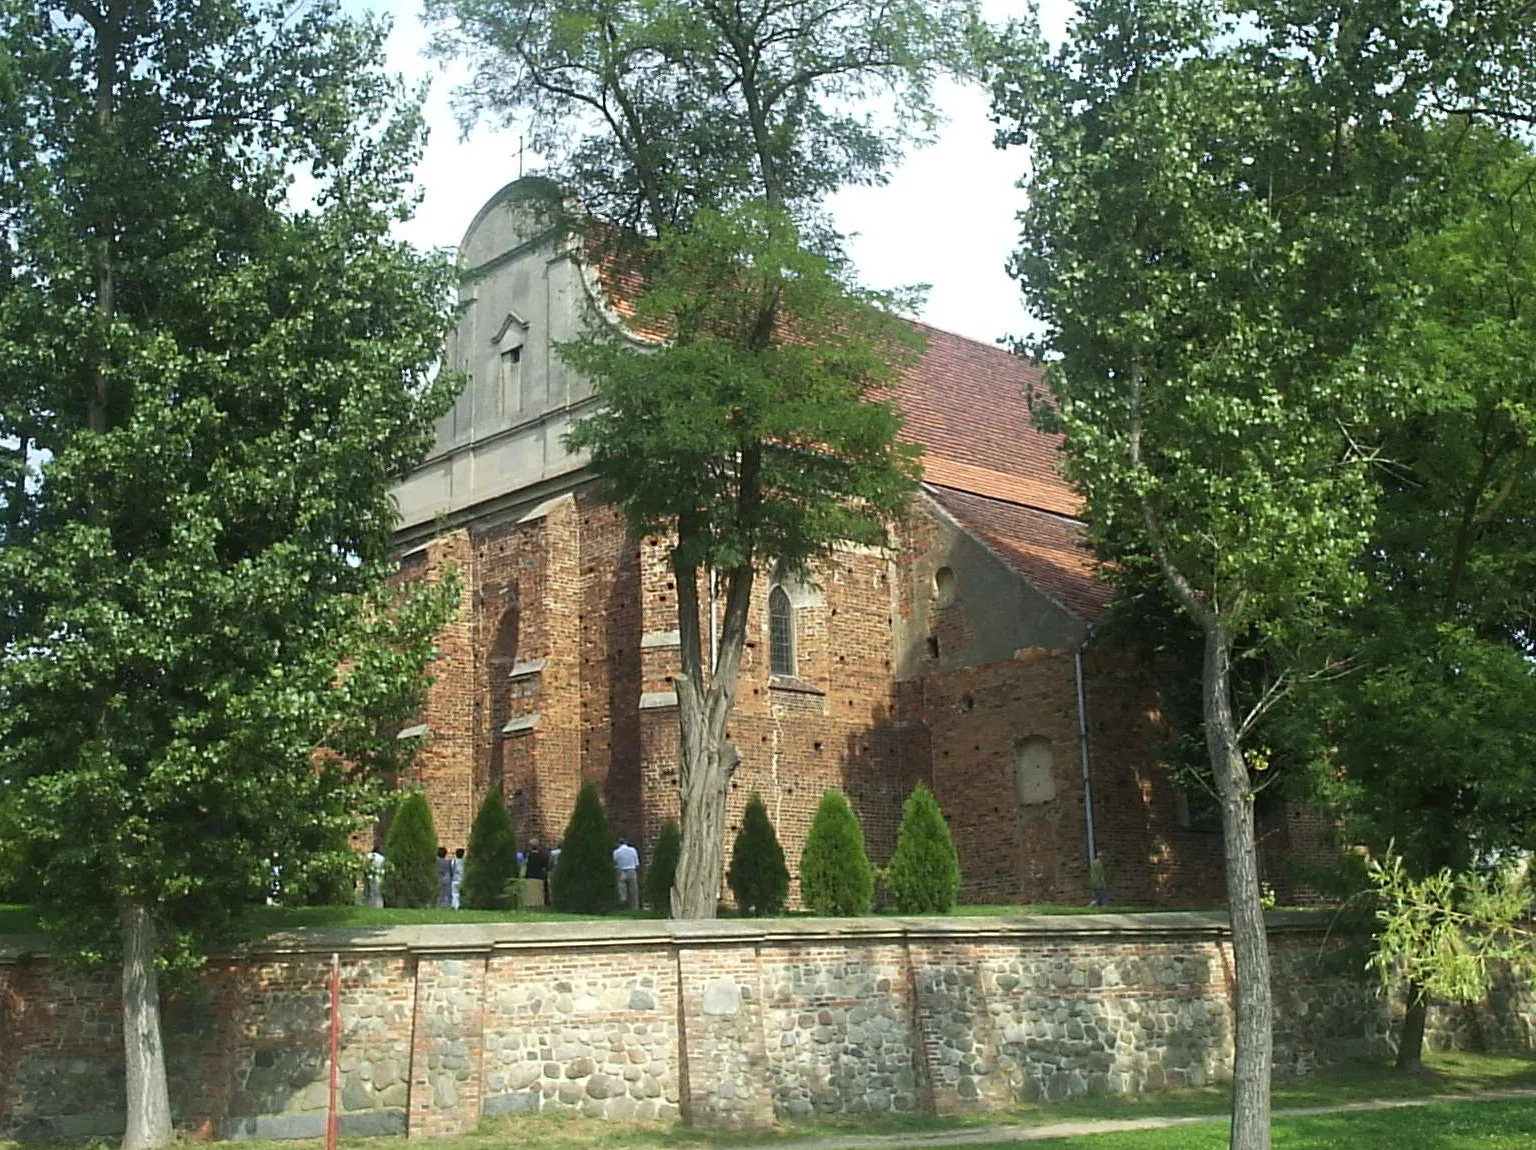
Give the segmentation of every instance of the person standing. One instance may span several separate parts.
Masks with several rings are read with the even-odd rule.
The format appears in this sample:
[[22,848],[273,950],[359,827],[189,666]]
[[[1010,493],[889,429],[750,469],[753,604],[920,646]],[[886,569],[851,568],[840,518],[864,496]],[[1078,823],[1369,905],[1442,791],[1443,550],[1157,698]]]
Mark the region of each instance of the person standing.
[[441,845],[437,852],[437,866],[438,888],[436,907],[440,909],[450,909],[452,905],[452,862],[449,858],[447,848]]
[[525,880],[540,882],[542,905],[550,906],[549,889],[549,875],[551,868],[550,855],[542,850],[539,839],[535,838],[530,841],[526,859]]
[[376,847],[366,855],[364,877],[364,905],[370,908],[382,909],[384,905],[382,888],[385,866],[385,857]]
[[1094,857],[1089,866],[1089,880],[1092,893],[1092,901],[1090,905],[1097,906],[1108,906],[1111,900],[1107,887],[1104,862],[1105,857],[1103,853],[1099,851]]
[[639,894],[638,873],[639,859],[637,850],[626,839],[621,837],[618,846],[612,853],[617,874],[617,885],[619,902],[632,910],[639,910]]
[[460,892],[463,879],[465,849],[461,847],[455,850],[451,863],[451,877],[450,881],[451,905],[453,909],[460,909]]

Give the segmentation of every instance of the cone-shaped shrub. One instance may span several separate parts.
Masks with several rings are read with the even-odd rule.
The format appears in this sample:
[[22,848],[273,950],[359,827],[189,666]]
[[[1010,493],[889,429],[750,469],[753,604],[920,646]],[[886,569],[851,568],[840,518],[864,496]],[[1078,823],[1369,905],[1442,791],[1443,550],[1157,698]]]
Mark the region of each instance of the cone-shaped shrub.
[[476,815],[467,848],[461,894],[461,905],[469,909],[501,910],[509,907],[508,882],[518,873],[514,831],[504,805],[501,788],[493,785],[487,792]]
[[680,826],[673,820],[666,820],[651,847],[644,885],[644,896],[648,905],[670,917],[670,899],[681,848]]
[[776,915],[782,912],[788,897],[789,875],[783,852],[765,805],[754,791],[748,798],[741,827],[735,839],[727,880],[740,910],[750,916]]
[[588,783],[582,787],[564,836],[564,845],[550,880],[552,899],[555,909],[568,913],[605,914],[613,911],[617,904],[616,874],[612,856],[615,846],[595,783]]
[[919,785],[906,800],[895,852],[884,874],[896,910],[904,914],[946,914],[953,908],[959,887],[960,877],[957,854],[947,825],[935,797],[926,787]]
[[808,908],[822,915],[850,916],[869,913],[873,895],[873,870],[865,852],[862,831],[843,793],[829,789],[823,796],[813,820],[801,858],[800,871],[801,896]]
[[437,863],[437,837],[431,810],[426,798],[420,792],[410,792],[400,801],[390,825],[384,849],[386,868],[383,892],[386,906],[419,908],[435,906],[438,890]]

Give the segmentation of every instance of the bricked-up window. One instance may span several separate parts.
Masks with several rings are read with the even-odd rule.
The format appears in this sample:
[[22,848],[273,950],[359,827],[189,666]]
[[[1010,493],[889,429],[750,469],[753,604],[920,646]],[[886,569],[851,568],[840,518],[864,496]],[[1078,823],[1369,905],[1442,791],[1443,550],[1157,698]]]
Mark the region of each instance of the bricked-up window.
[[788,595],[783,587],[774,587],[769,596],[769,641],[771,674],[781,676],[794,676],[796,672],[795,662],[793,609]]

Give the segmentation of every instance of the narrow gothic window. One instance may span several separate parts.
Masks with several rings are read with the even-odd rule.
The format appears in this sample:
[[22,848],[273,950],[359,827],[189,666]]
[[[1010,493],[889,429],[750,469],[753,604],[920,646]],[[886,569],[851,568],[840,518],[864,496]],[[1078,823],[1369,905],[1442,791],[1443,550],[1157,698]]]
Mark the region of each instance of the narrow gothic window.
[[769,595],[769,641],[771,674],[783,676],[793,676],[795,671],[794,629],[793,612],[789,597],[782,587],[775,587]]

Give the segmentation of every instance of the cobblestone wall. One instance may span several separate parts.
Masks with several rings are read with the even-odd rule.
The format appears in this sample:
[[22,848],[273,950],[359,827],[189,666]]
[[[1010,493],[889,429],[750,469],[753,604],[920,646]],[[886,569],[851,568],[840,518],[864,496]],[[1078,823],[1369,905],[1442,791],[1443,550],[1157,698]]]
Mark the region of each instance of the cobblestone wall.
[[[243,957],[210,962],[193,989],[166,997],[164,1014],[174,1117],[189,1133],[247,1138],[315,1137],[323,1132],[328,1098],[328,978],[332,951],[342,955],[340,1110],[344,1134],[451,1135],[472,1129],[481,1116],[557,1108],[595,1118],[689,1118],[697,1124],[741,1128],[834,1113],[1002,1110],[1021,1102],[1202,1084],[1231,1075],[1232,959],[1224,920],[1208,913],[1073,918],[460,925],[365,931],[310,931],[264,940]],[[111,1135],[121,1129],[122,1059],[116,979],[50,963],[37,940],[0,940],[0,1136],[73,1139]],[[1329,915],[1292,912],[1272,918],[1277,1073],[1302,1076],[1331,1061],[1389,1054],[1399,1012],[1365,980],[1358,944],[1328,935]],[[1431,1045],[1530,1050],[1536,1033],[1536,997],[1529,986],[1504,982],[1478,1007],[1434,1011]]]

